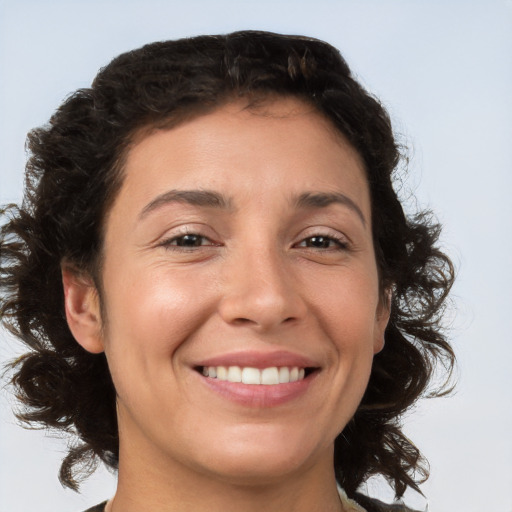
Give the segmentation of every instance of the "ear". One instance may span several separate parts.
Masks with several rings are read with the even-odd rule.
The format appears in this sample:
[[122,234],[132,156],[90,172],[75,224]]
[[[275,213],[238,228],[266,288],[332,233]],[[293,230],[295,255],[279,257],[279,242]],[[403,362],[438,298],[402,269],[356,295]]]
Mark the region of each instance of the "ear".
[[71,332],[78,343],[87,351],[93,353],[101,353],[104,349],[102,333],[102,326],[101,313],[98,293],[94,284],[91,278],[87,277],[68,267],[62,266],[62,278],[64,293],[64,298],[65,310],[67,322]]
[[392,289],[388,288],[382,294],[377,308],[375,325],[374,346],[374,354],[376,354],[384,348],[385,342],[385,331],[390,318],[392,295]]

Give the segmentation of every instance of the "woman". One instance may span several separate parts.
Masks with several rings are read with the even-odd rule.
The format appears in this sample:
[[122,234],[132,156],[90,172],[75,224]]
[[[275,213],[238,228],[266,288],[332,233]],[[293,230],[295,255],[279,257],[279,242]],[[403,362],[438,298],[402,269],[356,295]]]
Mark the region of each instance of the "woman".
[[20,418],[28,422],[73,432],[80,440],[63,461],[59,479],[70,488],[78,488],[79,470],[98,459],[119,472],[115,498],[92,509],[104,512],[233,510],[304,511],[395,510],[356,492],[370,475],[381,474],[391,482],[398,498],[427,473],[418,449],[401,433],[399,417],[425,392],[437,362],[449,373],[455,357],[439,326],[443,304],[454,278],[450,260],[435,246],[439,230],[425,213],[407,219],[391,183],[400,156],[385,109],[355,81],[340,54],[328,44],[313,39],[257,32],[240,32],[224,36],[209,36],[152,44],[120,56],[99,72],[91,88],[77,91],[55,113],[48,126],[30,132],[26,192],[22,207],[5,209],[8,220],[2,229],[2,317],[4,324],[31,348],[28,354],[14,363],[13,382],[25,409]]

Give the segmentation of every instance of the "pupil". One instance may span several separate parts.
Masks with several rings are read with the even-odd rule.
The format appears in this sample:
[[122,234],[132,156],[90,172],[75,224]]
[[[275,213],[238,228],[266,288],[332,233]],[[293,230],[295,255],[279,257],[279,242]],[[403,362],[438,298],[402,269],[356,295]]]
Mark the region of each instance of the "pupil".
[[196,235],[184,235],[177,240],[177,245],[180,246],[186,246],[188,247],[199,246],[202,238]]
[[325,248],[329,247],[329,239],[325,237],[320,237],[316,236],[318,237],[311,237],[309,243],[310,246],[318,248]]

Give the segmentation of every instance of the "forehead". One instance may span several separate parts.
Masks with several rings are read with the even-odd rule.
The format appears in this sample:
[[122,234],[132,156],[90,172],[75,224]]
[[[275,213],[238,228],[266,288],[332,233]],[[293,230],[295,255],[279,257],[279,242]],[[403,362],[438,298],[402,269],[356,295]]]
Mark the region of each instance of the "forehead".
[[257,193],[262,196],[278,189],[299,195],[304,189],[338,192],[340,187],[350,190],[354,200],[364,203],[368,201],[368,187],[361,157],[329,120],[312,106],[293,98],[278,98],[255,103],[244,101],[230,102],[209,113],[195,117],[169,129],[142,133],[135,139],[125,158],[124,180],[119,199],[128,198],[150,201],[153,196],[164,189],[188,188],[227,189],[234,192]]

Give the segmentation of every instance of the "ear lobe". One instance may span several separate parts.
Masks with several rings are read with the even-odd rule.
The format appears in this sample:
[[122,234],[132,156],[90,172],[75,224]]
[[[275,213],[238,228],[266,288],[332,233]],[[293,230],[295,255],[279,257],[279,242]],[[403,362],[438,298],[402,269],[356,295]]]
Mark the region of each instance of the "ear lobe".
[[95,286],[90,278],[79,274],[72,269],[63,267],[62,270],[62,278],[64,293],[64,299],[66,318],[70,330],[77,342],[87,351],[93,353],[99,353],[103,352],[104,348],[102,336],[102,323],[100,311],[99,297]]
[[385,342],[385,331],[389,321],[391,311],[392,291],[391,287],[384,292],[377,309],[376,318],[374,344],[374,355],[380,352],[384,348]]

